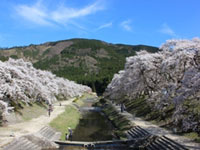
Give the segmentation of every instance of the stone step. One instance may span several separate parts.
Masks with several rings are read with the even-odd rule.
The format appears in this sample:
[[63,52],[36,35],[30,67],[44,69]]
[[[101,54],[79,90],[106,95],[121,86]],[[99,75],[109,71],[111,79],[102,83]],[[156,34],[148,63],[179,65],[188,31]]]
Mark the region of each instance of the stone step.
[[[163,150],[163,149],[161,149],[161,147],[157,144],[154,142],[150,144],[152,146],[153,150]],[[166,150],[164,149],[164,150]]]
[[42,148],[45,149],[58,147],[57,146],[53,141],[51,141],[48,139],[40,135],[36,134],[34,135],[30,135],[26,136],[27,139],[36,145],[37,145]]
[[130,131],[134,131],[134,134],[135,132],[138,137],[143,137],[143,135],[140,131],[135,128],[134,128]]
[[174,141],[164,136],[163,136],[159,139],[161,140],[172,147],[173,148],[179,150],[187,150],[187,148],[186,148],[178,143],[177,143]]
[[[20,145],[20,147],[18,148],[23,149],[27,149],[27,150],[32,148],[33,146],[33,144],[28,141],[27,140],[24,144]],[[25,141],[25,140],[24,139],[24,141]]]
[[136,131],[130,130],[128,132],[131,137],[134,138],[139,138],[139,135],[138,137],[137,133],[134,132]]
[[130,129],[131,136],[135,138],[140,138],[140,136],[136,133],[138,132],[134,132],[136,131],[132,129],[131,131]]
[[[27,142],[19,147],[23,150],[41,150],[41,148],[35,144],[30,141],[26,140],[26,141]],[[16,147],[16,149],[17,149],[17,148]]]
[[143,136],[147,135],[149,133],[144,132],[142,128],[138,126],[136,126],[135,129],[138,133],[139,131],[139,135],[140,134]]
[[23,137],[21,137],[17,139],[12,142],[3,148],[3,150],[40,150],[42,149],[30,141]]
[[11,147],[14,145],[16,145],[18,141],[17,139],[14,139],[12,142],[5,146],[4,147],[10,146]]
[[43,148],[56,148],[57,146],[54,142],[54,140],[58,140],[59,139],[61,134],[50,127],[46,126],[41,129],[41,130],[34,134],[26,135],[22,137],[16,138],[10,143],[2,148],[4,149],[2,150],[41,150]]
[[137,128],[146,135],[149,135],[150,133],[144,129],[139,126],[136,126],[136,128]]
[[148,141],[146,145],[146,148],[152,150],[158,150],[156,149],[163,150],[188,150],[188,149],[178,143],[177,143],[174,141],[168,138],[164,137],[155,137],[157,138],[145,139]]
[[4,148],[5,150],[9,149],[10,150],[15,150],[16,148],[17,147],[23,144],[23,140],[24,142],[23,138],[19,138],[15,140],[9,144]]
[[154,150],[154,147],[151,145],[147,145],[149,146],[145,147],[147,150]]
[[174,150],[174,148],[169,145],[161,140],[159,139],[155,142],[158,143],[165,147],[166,150]]
[[39,132],[42,136],[48,129],[48,126],[43,127],[42,130],[41,128]]
[[165,143],[159,141],[159,139],[157,140],[155,140],[154,143],[156,145],[161,149],[166,150],[174,150]]
[[47,139],[51,140],[55,133],[50,131],[50,132],[47,133],[46,138],[49,138]]
[[128,139],[134,139],[135,138],[133,134],[132,136],[132,133],[129,131],[127,131],[127,135]]
[[47,126],[43,128],[37,133],[40,135],[43,137],[44,137],[50,140],[56,140],[60,138],[60,134],[50,127]]
[[135,126],[135,127],[131,129],[127,132],[131,137],[136,138],[138,138],[147,137],[145,136],[150,135],[150,133],[138,126]]

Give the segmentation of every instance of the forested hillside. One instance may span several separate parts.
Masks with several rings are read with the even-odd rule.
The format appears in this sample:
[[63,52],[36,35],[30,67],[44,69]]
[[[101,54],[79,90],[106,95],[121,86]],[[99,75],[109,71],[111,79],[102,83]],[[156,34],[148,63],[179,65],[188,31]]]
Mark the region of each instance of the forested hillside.
[[38,45],[33,45],[21,47],[14,47],[9,49],[1,50],[0,53],[0,60],[5,61],[10,57],[15,59],[22,58],[27,61],[31,61],[35,67],[39,69],[51,71],[58,76],[66,78],[77,82],[83,84],[90,86],[93,90],[101,94],[113,77],[114,73],[116,73],[120,70],[124,68],[125,60],[126,57],[135,55],[137,51],[145,49],[149,52],[154,52],[158,51],[158,48],[149,46],[141,45],[134,46],[130,45],[116,44],[112,44],[97,40],[79,39],[72,39],[68,40],[54,42],[50,42]]

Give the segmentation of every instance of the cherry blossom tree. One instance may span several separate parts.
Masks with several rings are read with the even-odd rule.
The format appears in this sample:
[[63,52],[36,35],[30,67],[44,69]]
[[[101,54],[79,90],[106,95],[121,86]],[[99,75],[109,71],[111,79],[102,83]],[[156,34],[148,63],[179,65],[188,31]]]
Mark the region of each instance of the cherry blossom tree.
[[25,62],[21,59],[18,60],[10,59],[6,62],[0,62],[0,110],[2,113],[6,113],[9,111],[10,107],[9,107],[11,102],[18,103],[18,101],[22,101],[26,103],[38,101],[44,101],[47,103],[52,103],[56,101],[59,96],[61,96],[66,99],[76,96],[80,96],[85,92],[91,92],[91,90],[88,86],[81,85],[69,80],[57,77],[53,74],[51,72],[39,70],[35,69],[30,62]]
[[[200,130],[200,117],[191,117],[191,113],[200,114],[200,99],[200,38],[195,38],[191,40],[169,40],[160,47],[160,51],[156,53],[149,53],[144,50],[139,52],[134,56],[127,58],[124,70],[115,75],[111,82],[108,86],[103,96],[117,100],[122,97],[128,97],[131,101],[144,94],[147,98],[146,100],[153,109],[159,110],[163,110],[167,106],[174,105],[175,109],[172,117],[175,125],[182,124],[181,126],[184,131],[197,128],[197,123]],[[184,102],[185,104],[188,100],[190,103],[190,107],[195,102],[196,112],[189,112],[189,108],[185,108]],[[188,114],[182,113],[184,112],[188,112]]]

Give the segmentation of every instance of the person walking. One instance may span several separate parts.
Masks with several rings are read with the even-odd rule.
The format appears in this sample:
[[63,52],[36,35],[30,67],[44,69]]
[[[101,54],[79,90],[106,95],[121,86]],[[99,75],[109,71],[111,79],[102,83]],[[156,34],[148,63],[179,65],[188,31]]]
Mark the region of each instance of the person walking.
[[125,109],[125,106],[122,102],[121,104],[121,113],[123,113]]
[[52,104],[49,104],[48,110],[48,114],[50,118],[51,113],[53,110]]

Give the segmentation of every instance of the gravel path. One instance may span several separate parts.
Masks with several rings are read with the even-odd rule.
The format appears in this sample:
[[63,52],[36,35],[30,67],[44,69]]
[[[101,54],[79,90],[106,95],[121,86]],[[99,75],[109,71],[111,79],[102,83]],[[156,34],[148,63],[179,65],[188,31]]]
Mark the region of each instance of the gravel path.
[[35,118],[29,121],[18,123],[6,126],[7,127],[0,127],[0,147],[1,147],[6,144],[12,141],[14,138],[19,137],[23,135],[35,133],[45,126],[49,123],[60,114],[64,112],[65,110],[65,106],[71,104],[74,99],[74,98],[69,100],[63,101],[61,102],[62,104],[62,106],[59,105],[60,102],[58,102],[53,104],[54,110],[53,108],[53,112],[51,112],[51,116],[49,117],[47,112],[45,115],[42,115],[37,118]]
[[[183,145],[192,150],[200,150],[200,143],[196,143],[192,142],[192,140],[183,136],[176,135],[174,134],[170,131],[160,127],[157,125],[150,123],[152,122],[145,121],[140,118],[136,117],[129,113],[125,111],[125,112],[121,113],[125,116],[134,124],[141,127],[150,133],[154,135],[156,135],[160,136],[164,135],[169,138]],[[116,109],[120,112],[120,106],[113,105]]]

